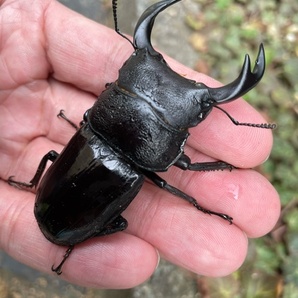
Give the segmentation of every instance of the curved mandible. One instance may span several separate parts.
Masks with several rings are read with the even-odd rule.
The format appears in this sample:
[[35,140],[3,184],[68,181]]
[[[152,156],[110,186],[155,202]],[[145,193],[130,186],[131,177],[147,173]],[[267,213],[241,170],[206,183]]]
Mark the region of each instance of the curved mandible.
[[222,87],[216,88],[208,88],[210,96],[214,101],[214,105],[228,102],[236,99],[240,97],[256,86],[261,79],[264,73],[265,69],[265,54],[263,44],[260,44],[259,50],[256,62],[253,70],[251,73],[251,64],[249,55],[246,55],[242,69],[240,74],[238,78],[229,84]]
[[162,11],[168,7],[182,0],[164,0],[154,4],[147,9],[145,11],[141,16],[135,28],[134,35],[134,40],[133,42],[135,49],[140,49],[147,48],[150,53],[153,54],[157,54],[157,53],[153,48],[151,42],[151,33],[154,22],[157,15]]

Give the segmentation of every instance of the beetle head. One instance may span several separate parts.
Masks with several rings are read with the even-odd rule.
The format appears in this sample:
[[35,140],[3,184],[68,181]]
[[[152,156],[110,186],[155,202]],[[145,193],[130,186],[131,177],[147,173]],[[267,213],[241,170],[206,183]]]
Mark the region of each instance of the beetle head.
[[[136,26],[134,33],[133,45],[135,49],[135,53],[131,58],[136,59],[132,66],[138,69],[137,65],[147,65],[143,69],[141,76],[144,84],[149,90],[151,85],[152,90],[150,98],[150,104],[158,100],[158,106],[153,107],[156,110],[162,110],[166,111],[161,116],[168,123],[180,129],[197,125],[200,122],[210,113],[212,107],[235,100],[246,93],[255,86],[256,86],[263,76],[265,69],[265,57],[263,45],[260,45],[258,56],[254,67],[252,71],[250,57],[246,55],[242,69],[237,79],[227,85],[217,88],[212,88],[200,83],[192,81],[178,75],[174,75],[163,58],[161,54],[154,49],[151,43],[151,33],[156,16],[164,9],[182,0],[163,0],[149,7],[141,16]],[[132,86],[131,92],[135,92],[137,90]],[[154,84],[155,78],[160,84]],[[155,90],[163,88],[165,92]],[[145,71],[149,78],[147,83]],[[138,59],[138,55],[146,58]],[[171,97],[175,102],[171,104]],[[138,77],[135,73],[134,80]],[[169,112],[174,112],[171,116]],[[180,117],[182,113],[185,117]],[[124,85],[129,86],[128,82]],[[150,68],[153,68],[151,73]]]

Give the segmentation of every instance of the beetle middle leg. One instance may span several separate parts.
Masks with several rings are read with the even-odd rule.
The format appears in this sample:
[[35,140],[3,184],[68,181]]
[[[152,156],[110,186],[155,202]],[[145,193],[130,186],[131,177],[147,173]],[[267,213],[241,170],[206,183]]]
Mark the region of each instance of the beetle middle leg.
[[40,162],[36,172],[34,176],[30,181],[29,183],[24,182],[16,181],[12,178],[15,176],[10,176],[8,179],[8,184],[14,186],[18,188],[24,188],[22,187],[32,188],[37,186],[43,173],[45,170],[46,165],[49,160],[53,162],[54,162],[59,155],[56,151],[52,150],[51,150],[42,158]]
[[219,216],[220,217],[232,224],[233,218],[226,214],[215,212],[204,208],[200,206],[196,200],[192,197],[183,192],[177,188],[168,184],[165,180],[158,176],[156,173],[144,170],[142,170],[143,174],[148,178],[155,184],[161,188],[168,191],[168,192],[185,200],[192,204],[195,208],[202,212],[206,214]]
[[[103,236],[108,235],[125,230],[126,229],[128,225],[127,220],[120,215],[115,219],[108,225],[102,230],[94,235],[94,237],[99,236]],[[50,269],[58,275],[62,275],[62,268],[65,262],[69,257],[74,248],[74,245],[69,245],[69,246],[64,255],[61,262],[60,262],[58,266],[54,267],[54,264]]]
[[228,163],[222,161],[208,162],[200,162],[192,163],[190,158],[187,155],[183,154],[175,163],[174,165],[179,168],[183,170],[200,171],[212,171],[223,170],[227,169],[231,171],[232,170],[237,168]]

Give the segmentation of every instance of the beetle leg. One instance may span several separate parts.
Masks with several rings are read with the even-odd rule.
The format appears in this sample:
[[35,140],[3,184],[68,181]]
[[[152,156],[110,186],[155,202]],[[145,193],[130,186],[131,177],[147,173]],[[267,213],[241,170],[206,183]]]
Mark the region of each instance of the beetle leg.
[[94,236],[102,236],[112,234],[121,231],[125,230],[127,228],[128,224],[127,220],[120,215],[115,219],[115,220],[98,233]]
[[16,187],[22,189],[22,187],[25,187],[32,188],[37,186],[44,171],[48,160],[54,162],[59,155],[56,151],[52,150],[51,150],[44,156],[40,162],[40,163],[34,176],[30,181],[29,183],[12,180],[14,176],[10,176],[8,179],[8,184]]
[[156,173],[144,170],[142,170],[142,171],[147,178],[148,178],[155,184],[159,187],[165,190],[166,190],[172,194],[181,198],[187,201],[192,204],[195,208],[202,212],[206,214],[219,216],[220,217],[232,224],[233,218],[226,214],[215,212],[204,208],[200,206],[196,200],[192,197],[188,195],[180,190],[170,185],[163,179],[156,174]]
[[59,113],[57,115],[58,119],[59,117],[61,118],[68,122],[71,126],[77,130],[80,128],[73,122],[69,119],[68,119],[64,113],[64,111],[62,108]]
[[[107,235],[121,231],[125,230],[126,229],[128,225],[127,220],[120,215],[114,220],[114,221],[94,236],[102,236]],[[60,263],[57,267],[54,267],[54,264],[51,268],[51,270],[59,275],[62,273],[62,268],[66,260],[67,260],[71,253],[74,248],[74,245],[70,245],[66,251],[61,262]]]
[[187,155],[183,154],[175,163],[174,165],[183,170],[200,171],[210,171],[223,170],[227,169],[231,171],[232,170],[237,168],[228,163],[222,161],[210,162],[191,163],[191,160]]
[[61,271],[63,265],[66,260],[70,255],[73,249],[74,249],[74,245],[70,245],[63,257],[62,261],[60,263],[57,267],[52,266],[51,269],[54,272],[58,274],[56,275],[61,275],[62,271],[62,269]]

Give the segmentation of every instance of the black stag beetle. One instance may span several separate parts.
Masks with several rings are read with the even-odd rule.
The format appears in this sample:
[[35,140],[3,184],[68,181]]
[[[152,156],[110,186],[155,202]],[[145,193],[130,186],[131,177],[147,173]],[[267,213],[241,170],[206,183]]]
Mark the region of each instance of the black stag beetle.
[[[250,90],[259,82],[263,75],[265,67],[264,49],[261,44],[255,67],[251,73],[250,59],[247,54],[239,78],[227,85],[219,88],[212,88],[179,75],[168,66],[162,55],[153,48],[150,41],[151,31],[156,17],[161,11],[181,0],[166,0],[160,1],[149,7],[141,16],[136,26],[132,42],[119,31],[117,23],[117,1],[113,0],[113,12],[116,32],[133,44],[134,52],[119,71],[119,77],[114,83],[108,84],[92,108],[85,113],[81,126],[61,153],[51,151],[42,158],[35,175],[29,183],[14,181],[10,176],[9,183],[21,187],[38,187],[36,197],[34,213],[40,228],[45,237],[55,244],[69,247],[60,264],[52,270],[60,274],[63,265],[76,244],[93,237],[111,234],[125,229],[128,224],[121,214],[136,196],[144,182],[146,177],[159,187],[187,201],[204,213],[216,215],[231,223],[233,218],[228,215],[211,211],[201,207],[193,197],[170,185],[155,173],[165,171],[173,165],[183,170],[200,171],[207,171],[227,169],[231,170],[233,166],[224,162],[192,163],[189,157],[184,154],[184,146],[189,135],[188,128],[196,126],[207,117],[213,107],[226,103],[236,99]],[[224,111],[234,124],[272,129],[275,125],[263,124],[239,123]],[[40,181],[48,160],[53,163]],[[59,115],[69,121],[61,112]]]

